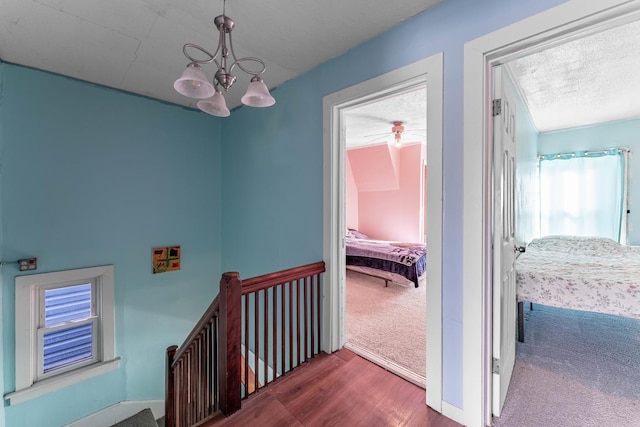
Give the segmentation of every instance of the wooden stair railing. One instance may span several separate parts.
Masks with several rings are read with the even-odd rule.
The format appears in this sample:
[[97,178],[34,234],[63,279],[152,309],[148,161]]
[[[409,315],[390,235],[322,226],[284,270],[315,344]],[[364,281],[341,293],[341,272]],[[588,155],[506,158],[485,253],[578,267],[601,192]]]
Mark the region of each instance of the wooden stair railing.
[[326,269],[323,261],[241,281],[238,272],[229,272],[222,275],[219,293],[180,348],[171,345],[167,350],[165,421],[167,427],[188,427],[200,425],[222,412],[226,417],[241,408],[241,400],[319,353],[321,332],[321,275]]

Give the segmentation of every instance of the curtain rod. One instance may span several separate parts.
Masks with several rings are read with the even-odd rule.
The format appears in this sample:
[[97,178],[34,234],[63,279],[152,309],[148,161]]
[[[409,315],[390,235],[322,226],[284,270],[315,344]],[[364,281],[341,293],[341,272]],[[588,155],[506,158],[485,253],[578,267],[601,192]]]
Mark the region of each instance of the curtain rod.
[[612,155],[620,153],[629,153],[632,151],[627,147],[618,147],[616,148],[612,148],[596,150],[583,150],[563,153],[543,154],[537,156],[539,160],[545,159],[550,160],[554,158],[565,158],[563,159],[579,156],[607,155],[609,154]]

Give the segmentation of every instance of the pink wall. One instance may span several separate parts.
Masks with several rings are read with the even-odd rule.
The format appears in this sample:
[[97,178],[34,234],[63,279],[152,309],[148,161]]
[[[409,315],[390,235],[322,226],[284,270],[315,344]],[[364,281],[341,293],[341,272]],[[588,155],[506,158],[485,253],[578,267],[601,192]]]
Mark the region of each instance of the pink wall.
[[[422,143],[399,148],[382,145],[348,150],[348,157],[351,162],[352,173],[358,190],[357,211],[359,230],[375,239],[414,242],[421,242],[420,224],[423,219],[420,212],[424,179],[424,169],[423,164],[424,152]],[[353,214],[353,203],[347,203],[347,217]]]
[[381,144],[347,150],[347,155],[351,164],[354,177],[359,192],[379,191],[388,190],[399,190],[398,175],[399,164],[398,151],[385,143]]
[[348,156],[346,158],[346,222],[347,228],[355,229],[359,228],[358,214],[359,210],[358,199],[358,190],[352,170],[351,163]]

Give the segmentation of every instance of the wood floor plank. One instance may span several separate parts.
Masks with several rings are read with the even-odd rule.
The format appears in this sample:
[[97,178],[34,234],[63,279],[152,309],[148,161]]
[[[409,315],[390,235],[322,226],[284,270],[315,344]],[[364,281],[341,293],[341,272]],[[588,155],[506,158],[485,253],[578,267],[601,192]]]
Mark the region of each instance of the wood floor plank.
[[425,403],[425,391],[348,350],[344,349],[330,355],[322,354],[283,377],[263,388],[243,402],[239,412],[223,420],[219,420],[206,426],[256,426],[265,427],[298,426],[312,427],[319,426],[389,426],[462,427],[457,423],[428,408]]
[[356,357],[360,357],[357,354],[352,351],[345,348],[332,354],[346,361],[348,361]]
[[269,392],[258,392],[258,394],[249,401],[243,403],[242,409],[229,417],[225,418],[221,423],[212,423],[207,426],[256,426],[265,427],[288,426],[303,426],[294,416],[289,413],[283,405]]
[[[408,408],[402,400],[406,395],[399,395],[396,389],[402,385],[409,383],[359,357],[354,358],[338,371],[326,377],[326,381],[331,384],[331,400],[301,420],[295,412],[291,412],[306,425],[325,423],[332,424],[334,419],[338,422],[346,422],[350,425],[396,425],[409,416],[413,408]],[[414,406],[419,402],[414,398],[418,395],[412,389],[414,397],[411,401],[410,406]],[[337,381],[332,377],[339,377]]]

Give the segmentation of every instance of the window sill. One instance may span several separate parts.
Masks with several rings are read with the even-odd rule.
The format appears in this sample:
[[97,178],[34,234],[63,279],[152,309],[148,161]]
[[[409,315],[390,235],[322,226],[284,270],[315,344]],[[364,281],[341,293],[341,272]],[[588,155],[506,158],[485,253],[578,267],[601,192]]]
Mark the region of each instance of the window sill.
[[35,383],[27,388],[6,394],[4,398],[11,405],[15,405],[23,402],[62,388],[117,369],[120,364],[120,358],[118,357],[113,360],[92,365],[73,371],[58,375]]

